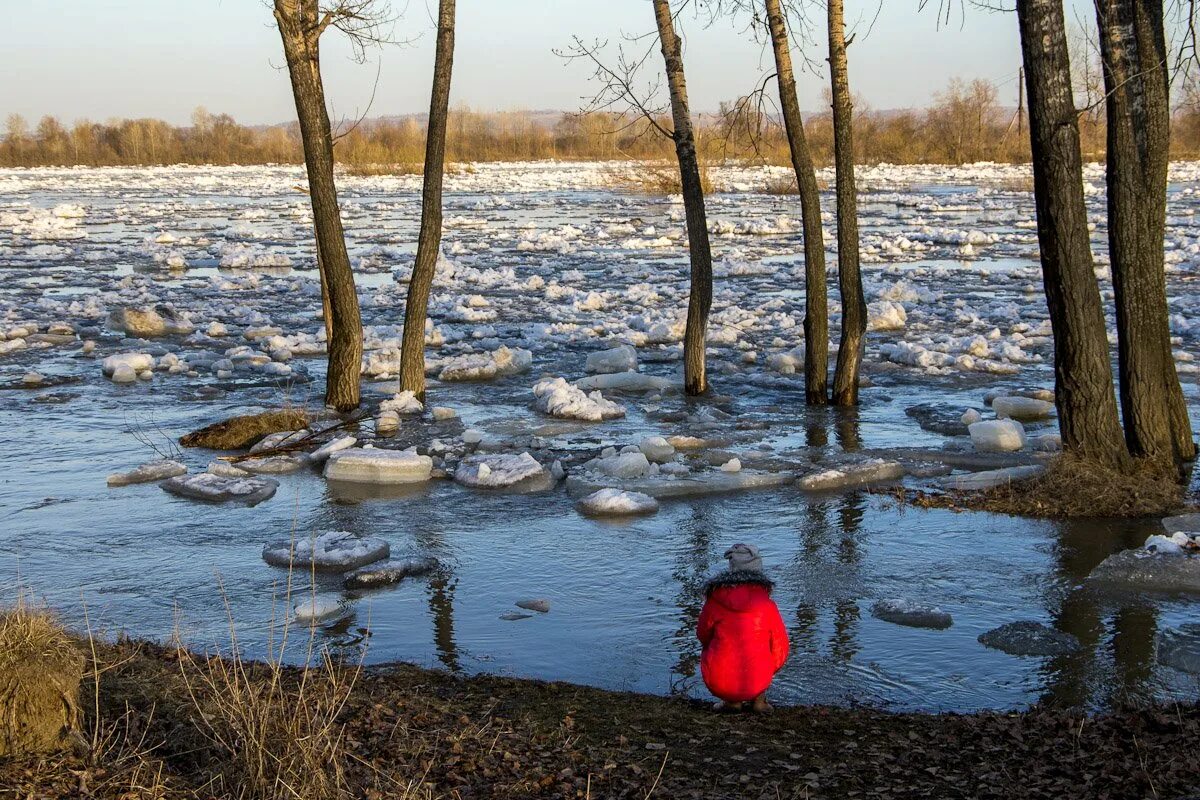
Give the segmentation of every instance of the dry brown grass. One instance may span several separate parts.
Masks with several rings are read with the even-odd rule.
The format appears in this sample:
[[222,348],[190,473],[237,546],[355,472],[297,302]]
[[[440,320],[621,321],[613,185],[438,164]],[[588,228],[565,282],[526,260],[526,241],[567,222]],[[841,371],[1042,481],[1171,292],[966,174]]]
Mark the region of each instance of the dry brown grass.
[[1049,464],[1045,473],[1032,479],[1016,481],[984,491],[957,491],[941,493],[906,491],[896,500],[923,508],[944,508],[957,511],[981,511],[1019,516],[1062,519],[1073,518],[1130,518],[1171,515],[1186,510],[1189,505],[1186,486],[1180,483],[1173,467],[1150,461],[1136,463],[1130,470],[1120,471],[1072,455],[1062,455]]
[[353,163],[345,166],[344,170],[347,175],[359,177],[420,175],[423,173],[423,165],[419,163]]
[[[616,167],[608,169],[606,174],[609,186],[648,195],[663,196],[678,195],[682,193],[682,183],[678,166],[675,162],[643,162],[627,167]],[[700,162],[701,187],[705,195],[716,192],[711,178],[708,163]]]
[[31,607],[21,595],[15,607],[0,615],[0,756],[52,750],[68,746],[80,723],[79,695],[84,666],[84,655],[54,617],[45,611]]

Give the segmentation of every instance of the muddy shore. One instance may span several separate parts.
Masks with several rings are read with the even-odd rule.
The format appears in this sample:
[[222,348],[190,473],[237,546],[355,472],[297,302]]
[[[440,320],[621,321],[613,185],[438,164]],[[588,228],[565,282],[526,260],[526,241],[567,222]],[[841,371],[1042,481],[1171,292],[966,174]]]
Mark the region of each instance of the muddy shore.
[[[835,798],[1188,798],[1200,791],[1195,745],[1200,732],[1200,705],[1130,708],[1090,716],[1070,709],[1038,707],[1018,713],[896,714],[868,708],[780,707],[768,716],[716,712],[698,701],[607,691],[575,685],[490,676],[466,677],[395,663],[357,673],[338,720],[344,724],[345,776],[352,797]],[[109,752],[99,760],[81,743],[73,753],[0,762],[0,797],[226,797],[212,779],[224,767],[197,728],[195,707],[182,687],[180,664],[195,664],[194,657],[154,645],[126,642],[101,646],[100,711],[101,724],[145,744],[139,775]],[[286,667],[281,677],[290,692],[300,685],[301,670]],[[269,681],[271,670],[254,664],[246,672],[252,682]],[[85,686],[85,737],[96,722]],[[142,774],[158,770],[154,782]]]

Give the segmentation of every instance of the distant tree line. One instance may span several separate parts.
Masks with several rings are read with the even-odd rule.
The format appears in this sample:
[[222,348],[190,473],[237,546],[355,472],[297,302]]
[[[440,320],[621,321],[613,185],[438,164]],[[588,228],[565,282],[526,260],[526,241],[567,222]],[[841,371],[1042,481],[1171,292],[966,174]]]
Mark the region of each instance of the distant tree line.
[[[298,123],[270,126],[244,126],[226,114],[213,114],[199,107],[192,116],[191,125],[176,126],[158,119],[79,120],[69,127],[50,115],[33,125],[16,113],[6,117],[0,149],[0,166],[112,166],[116,165],[301,163],[304,159]],[[929,108],[900,111],[875,111],[856,99],[853,144],[856,163],[968,163],[978,161],[1022,163],[1030,160],[1027,122],[1010,105],[1001,105],[997,85],[983,80],[968,82],[954,79],[938,94]],[[648,122],[612,113],[566,114],[551,122],[529,111],[483,113],[462,108],[449,111],[445,159],[450,162],[536,160],[673,159],[673,143],[650,133]],[[698,115],[694,135],[703,160],[748,159],[789,166],[789,143],[781,118],[735,101],[723,104],[718,114]],[[418,172],[425,157],[425,119],[412,118],[368,120],[336,134],[335,159],[344,166],[366,172],[392,172],[404,166]],[[1200,158],[1200,92],[1181,92],[1172,120],[1172,157]],[[1107,143],[1103,103],[1085,106],[1079,116],[1081,147],[1085,160],[1103,160]],[[810,152],[817,166],[832,165],[834,158],[832,113],[809,114],[804,122]]]

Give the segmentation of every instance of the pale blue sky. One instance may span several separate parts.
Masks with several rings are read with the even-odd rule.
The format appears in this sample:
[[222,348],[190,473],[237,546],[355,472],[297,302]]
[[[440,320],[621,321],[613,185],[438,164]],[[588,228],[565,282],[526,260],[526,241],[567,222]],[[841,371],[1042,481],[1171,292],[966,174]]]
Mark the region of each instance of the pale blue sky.
[[[0,117],[16,111],[32,121],[47,113],[64,119],[153,116],[177,123],[186,122],[198,104],[248,123],[284,122],[295,117],[277,36],[266,3],[253,0],[0,0]],[[589,70],[582,64],[565,64],[550,51],[569,45],[571,35],[617,39],[621,33],[644,33],[654,23],[649,0],[459,0],[457,48],[452,102],[483,110],[576,109],[589,90]],[[868,36],[865,25],[851,51],[851,86],[875,108],[922,106],[953,76],[989,79],[1001,84],[1001,102],[1015,103],[1019,55],[1015,14],[971,11],[940,31],[932,13],[917,14],[917,0],[884,0],[882,12]],[[380,77],[371,116],[421,111],[427,107],[432,55],[435,0],[410,0],[395,28],[397,38],[417,38],[413,44],[372,53],[369,65],[355,65],[336,35],[328,34],[322,57],[328,92],[335,114],[352,116],[367,104],[378,68]],[[685,59],[693,109],[701,112],[748,91],[771,58],[738,25],[724,21],[708,29],[688,11],[680,20],[687,44]],[[824,73],[801,77],[802,108],[820,108]],[[848,19],[872,19],[879,1],[846,0]],[[824,66],[824,39],[821,35],[810,53]]]

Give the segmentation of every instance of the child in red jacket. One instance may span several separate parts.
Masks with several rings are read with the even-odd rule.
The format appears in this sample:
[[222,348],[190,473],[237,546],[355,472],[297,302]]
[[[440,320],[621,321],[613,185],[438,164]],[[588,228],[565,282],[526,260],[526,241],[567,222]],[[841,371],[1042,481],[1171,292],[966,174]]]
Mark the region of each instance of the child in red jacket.
[[786,660],[788,653],[787,633],[778,609],[770,595],[774,583],[763,574],[761,558],[756,546],[738,543],[723,554],[729,562],[729,569],[713,577],[705,586],[706,600],[698,621],[697,634],[702,646],[701,669],[704,682],[712,694],[721,700],[717,708],[738,707],[752,699],[754,711],[765,714],[773,710],[764,697],[774,677]]

